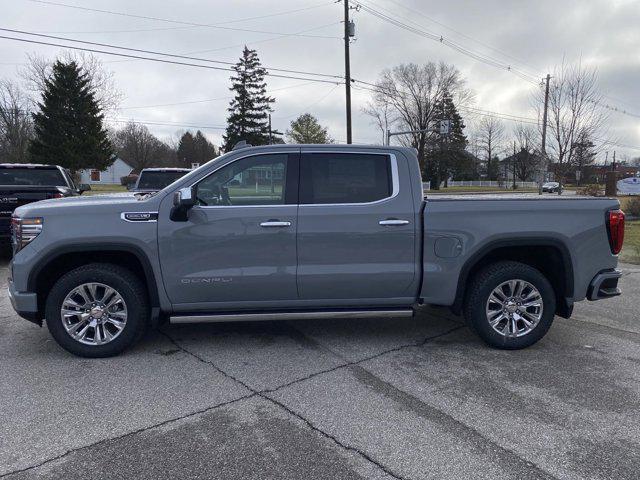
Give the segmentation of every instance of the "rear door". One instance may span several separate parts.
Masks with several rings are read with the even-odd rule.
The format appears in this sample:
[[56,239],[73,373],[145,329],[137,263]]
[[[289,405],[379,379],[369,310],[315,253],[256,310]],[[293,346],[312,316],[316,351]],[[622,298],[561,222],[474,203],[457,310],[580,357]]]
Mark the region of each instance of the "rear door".
[[300,166],[300,204],[298,214],[298,269],[297,280],[299,296],[316,304],[364,306],[379,304],[402,304],[415,295],[416,265],[415,261],[416,235],[414,204],[411,191],[408,166],[404,157],[377,151],[337,151],[303,149]]

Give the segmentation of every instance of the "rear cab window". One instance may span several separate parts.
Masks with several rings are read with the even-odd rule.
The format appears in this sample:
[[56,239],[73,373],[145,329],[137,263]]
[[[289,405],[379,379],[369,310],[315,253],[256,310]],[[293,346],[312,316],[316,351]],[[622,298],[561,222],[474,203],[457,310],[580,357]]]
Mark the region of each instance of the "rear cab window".
[[40,168],[18,167],[0,167],[0,185],[7,186],[59,186],[68,187],[67,181],[59,169],[55,168]]
[[391,197],[393,193],[391,158],[390,154],[342,153],[326,153],[304,153],[301,158],[300,173],[300,204],[341,204],[370,203]]
[[188,172],[184,171],[142,171],[139,178],[137,188],[142,189],[157,189],[159,190],[164,188],[185,175]]

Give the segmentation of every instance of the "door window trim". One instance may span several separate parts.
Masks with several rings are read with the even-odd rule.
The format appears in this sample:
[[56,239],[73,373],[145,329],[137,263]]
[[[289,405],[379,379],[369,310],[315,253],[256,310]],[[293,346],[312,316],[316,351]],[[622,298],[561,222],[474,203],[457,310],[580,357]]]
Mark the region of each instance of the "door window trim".
[[[266,208],[298,206],[299,161],[301,155],[299,150],[295,151],[294,150],[281,152],[261,152],[253,153],[238,157],[222,165],[203,177],[192,183],[188,188],[192,188],[205,180],[209,177],[222,169],[239,161],[247,158],[265,155],[287,155],[287,172],[283,183],[285,199],[285,203],[280,204],[260,205],[200,205],[196,204],[191,208],[206,209],[235,208]],[[295,192],[295,203],[286,203],[287,194],[290,188]],[[288,181],[290,176],[295,179],[295,184],[290,186]],[[291,169],[291,176],[289,172]]]
[[391,169],[392,191],[390,196],[377,200],[369,202],[337,203],[319,203],[299,204],[300,207],[322,207],[345,206],[365,206],[374,205],[386,202],[396,197],[399,193],[399,175],[397,159],[395,154],[389,152],[381,153],[362,151],[340,150],[302,150],[300,160],[302,163],[302,157],[306,154],[352,154],[375,155],[381,155],[387,157],[389,157]]
[[[300,207],[324,207],[347,206],[365,206],[374,205],[387,202],[398,196],[399,192],[399,172],[396,154],[389,152],[380,153],[362,150],[352,151],[353,150],[323,149],[321,150],[303,150],[279,152],[261,152],[253,153],[241,156],[217,168],[191,184],[188,188],[192,188],[220,170],[240,160],[254,156],[265,155],[284,154],[288,155],[288,164],[291,163],[294,167],[293,177],[297,176],[295,185],[288,186],[288,174],[285,180],[285,189],[293,188],[296,194],[296,198],[294,203],[290,203],[267,205],[196,205],[192,208],[205,209],[236,208],[267,208],[293,206]],[[391,169],[392,191],[390,196],[370,202],[342,203],[337,203],[323,204],[319,203],[305,204],[300,204],[298,191],[300,180],[300,164],[303,155],[308,154],[351,154],[380,155],[389,157]]]

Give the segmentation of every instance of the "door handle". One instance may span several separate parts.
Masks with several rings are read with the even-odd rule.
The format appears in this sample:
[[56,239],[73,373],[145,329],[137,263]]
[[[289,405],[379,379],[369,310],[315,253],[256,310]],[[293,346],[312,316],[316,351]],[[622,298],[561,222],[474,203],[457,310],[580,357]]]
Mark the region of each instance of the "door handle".
[[271,220],[264,222],[260,223],[260,226],[263,227],[267,228],[272,227],[289,227],[291,226],[291,222],[287,221],[282,221]]
[[399,226],[406,225],[410,223],[408,220],[394,219],[385,219],[387,220],[383,220],[379,221],[379,225],[386,226]]

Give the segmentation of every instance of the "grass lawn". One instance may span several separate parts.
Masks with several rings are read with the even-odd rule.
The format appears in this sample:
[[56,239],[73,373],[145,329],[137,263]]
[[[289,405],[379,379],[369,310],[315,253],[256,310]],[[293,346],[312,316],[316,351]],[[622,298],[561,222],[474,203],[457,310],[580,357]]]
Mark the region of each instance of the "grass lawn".
[[91,190],[84,193],[83,195],[91,195],[111,193],[119,193],[127,191],[126,187],[121,185],[97,184],[91,184]]
[[620,254],[620,261],[631,263],[640,264],[640,220],[626,221],[624,244],[622,252]]

